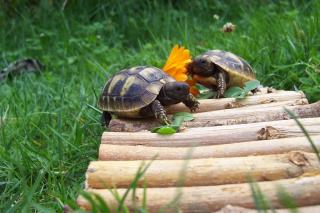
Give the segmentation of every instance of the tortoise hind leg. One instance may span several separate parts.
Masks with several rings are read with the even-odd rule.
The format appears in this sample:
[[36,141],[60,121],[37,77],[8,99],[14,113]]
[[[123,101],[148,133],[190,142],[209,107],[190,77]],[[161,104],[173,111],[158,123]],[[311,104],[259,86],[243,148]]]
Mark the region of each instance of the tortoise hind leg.
[[109,112],[105,111],[103,111],[101,118],[101,125],[107,127],[108,127],[109,124],[112,118],[111,114]]
[[156,100],[152,103],[151,108],[155,117],[161,121],[163,123],[167,125],[171,123],[170,122],[168,119],[166,112],[164,108],[160,102],[159,100]]
[[219,71],[217,81],[217,91],[216,98],[220,98],[224,96],[223,95],[226,89],[227,84],[226,80],[227,82],[227,73],[223,71]]

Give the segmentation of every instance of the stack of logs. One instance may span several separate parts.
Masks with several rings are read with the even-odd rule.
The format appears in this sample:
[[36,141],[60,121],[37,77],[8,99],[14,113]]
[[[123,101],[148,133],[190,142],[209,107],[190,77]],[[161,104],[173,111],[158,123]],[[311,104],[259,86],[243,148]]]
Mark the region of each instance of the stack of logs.
[[[171,135],[161,135],[147,131],[153,127],[160,125],[154,120],[135,120],[113,119],[110,124],[110,131],[103,133],[99,154],[99,160],[91,162],[86,174],[86,191],[100,195],[105,200],[109,206],[117,208],[117,201],[109,189],[116,188],[119,195],[123,195],[134,179],[142,164],[146,165],[154,158],[143,177],[137,183],[138,187],[135,191],[135,200],[130,194],[124,203],[130,208],[141,205],[145,201],[149,212],[157,212],[163,208],[169,208],[169,204],[178,198],[177,207],[183,212],[254,212],[255,205],[250,186],[247,182],[249,177],[255,180],[273,208],[277,208],[279,212],[285,212],[278,196],[279,186],[294,199],[301,212],[320,212],[320,162],[303,132],[293,119],[285,112],[284,107],[295,113],[310,135],[316,146],[320,149],[320,101],[310,105],[302,92],[272,90],[265,88],[258,94],[249,96],[241,100],[230,98],[201,100],[200,109],[194,114],[195,120],[184,123],[181,132]],[[168,109],[169,113],[188,111],[181,103]],[[77,201],[83,209],[91,209],[90,203],[80,195]]]

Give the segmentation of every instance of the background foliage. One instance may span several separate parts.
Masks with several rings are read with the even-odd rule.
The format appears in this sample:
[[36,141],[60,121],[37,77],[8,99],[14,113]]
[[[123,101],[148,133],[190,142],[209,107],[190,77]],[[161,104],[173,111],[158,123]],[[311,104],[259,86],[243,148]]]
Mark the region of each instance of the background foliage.
[[[125,1],[77,0],[64,1],[44,0],[39,1],[31,0],[0,0],[0,67],[5,67],[11,62],[23,57],[37,58],[46,65],[46,71],[41,75],[23,75],[0,83],[0,211],[14,212],[19,211],[59,212],[64,203],[74,206],[73,201],[83,187],[84,175],[89,161],[96,159],[102,129],[99,123],[99,113],[93,109],[101,89],[107,77],[120,69],[137,65],[150,65],[162,67],[173,45],[178,43],[190,49],[193,56],[199,54],[208,49],[224,49],[240,55],[252,64],[260,81],[265,85],[272,86],[278,89],[302,89],[311,101],[320,100],[320,33],[320,0],[300,1],[249,1],[241,0],[211,1],[207,0],[191,1],[139,1],[129,0]],[[224,33],[219,31],[226,22],[231,22],[237,26],[234,33]]]

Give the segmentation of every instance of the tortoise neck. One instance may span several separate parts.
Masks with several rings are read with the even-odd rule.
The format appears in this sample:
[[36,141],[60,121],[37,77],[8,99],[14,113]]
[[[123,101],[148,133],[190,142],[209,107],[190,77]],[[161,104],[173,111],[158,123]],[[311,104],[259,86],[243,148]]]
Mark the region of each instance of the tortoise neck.
[[166,91],[165,87],[161,87],[163,88],[161,89],[157,98],[163,106],[168,106],[174,104],[176,104],[182,101],[175,99],[174,99],[169,96],[168,95],[166,92]]

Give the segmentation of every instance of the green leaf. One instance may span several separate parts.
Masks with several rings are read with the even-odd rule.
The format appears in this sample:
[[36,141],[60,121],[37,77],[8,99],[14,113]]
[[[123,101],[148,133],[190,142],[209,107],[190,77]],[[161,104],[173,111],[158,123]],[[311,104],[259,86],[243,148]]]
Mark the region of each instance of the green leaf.
[[155,127],[150,130],[152,131],[150,132],[155,133],[161,128],[166,126],[157,126],[159,127]]
[[159,132],[164,131],[159,129],[161,129],[169,127],[169,128],[173,129],[177,132],[179,129],[181,125],[182,124],[177,125],[179,124],[171,124],[173,125],[169,125],[159,126],[152,129],[151,130],[152,133],[160,133],[157,131],[161,131]]
[[178,112],[173,115],[173,124],[174,126],[178,126],[179,128],[177,129],[179,129],[182,123],[186,121],[190,121],[194,119],[193,115],[191,113],[185,112]]
[[243,99],[247,96],[248,92],[243,90],[241,94],[238,96],[234,98],[238,99]]
[[185,112],[178,112],[173,115],[173,122],[171,123],[173,124],[156,127],[151,130],[151,132],[165,135],[170,134],[177,133],[175,132],[179,131],[181,124],[185,121],[190,121],[194,119],[193,115],[191,113]]
[[173,134],[177,132],[175,129],[170,126],[164,126],[160,128],[156,131],[158,134],[166,135]]
[[255,89],[259,87],[260,86],[260,82],[257,80],[253,80],[246,82],[244,88],[243,88],[246,92],[250,92],[250,91]]
[[217,92],[216,94],[216,91],[208,90],[210,91],[202,92],[197,96],[197,99],[208,99],[216,96]]
[[177,116],[175,117],[174,118],[172,124],[172,125],[180,127],[181,125],[184,121],[184,117],[182,116]]
[[199,93],[204,92],[210,90],[210,89],[198,83],[194,86],[201,92]]
[[170,126],[170,127],[176,130],[177,131],[178,131],[181,125],[182,124],[178,125],[173,124],[171,125]]
[[183,121],[190,121],[194,119],[193,114],[186,112],[178,112],[173,115],[173,119],[177,119],[178,117],[182,117],[183,119]]
[[242,88],[238,87],[230,87],[229,90],[228,88],[224,94],[225,97],[232,98],[236,98],[242,95],[243,95],[243,91],[244,91]]

